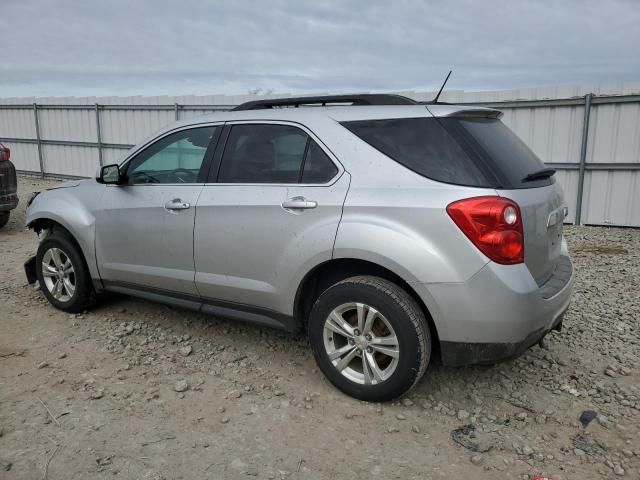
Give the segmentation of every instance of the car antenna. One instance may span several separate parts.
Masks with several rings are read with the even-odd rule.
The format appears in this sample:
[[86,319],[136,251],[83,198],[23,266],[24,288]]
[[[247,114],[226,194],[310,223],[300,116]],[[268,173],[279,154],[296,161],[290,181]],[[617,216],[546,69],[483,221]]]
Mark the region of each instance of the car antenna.
[[450,70],[445,79],[437,94],[433,100],[429,103],[436,104],[438,103],[438,100],[446,84],[452,72],[452,70]]

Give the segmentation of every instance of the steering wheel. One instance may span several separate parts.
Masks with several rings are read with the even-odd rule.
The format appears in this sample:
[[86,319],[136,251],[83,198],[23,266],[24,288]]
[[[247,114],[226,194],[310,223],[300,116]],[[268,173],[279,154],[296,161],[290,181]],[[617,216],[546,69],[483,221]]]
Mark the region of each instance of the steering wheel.
[[[193,173],[192,171],[185,168],[177,168],[169,173],[169,179],[175,178],[177,182],[186,183],[190,182],[192,177],[193,177]],[[185,181],[185,178],[180,174],[188,176],[188,177]]]

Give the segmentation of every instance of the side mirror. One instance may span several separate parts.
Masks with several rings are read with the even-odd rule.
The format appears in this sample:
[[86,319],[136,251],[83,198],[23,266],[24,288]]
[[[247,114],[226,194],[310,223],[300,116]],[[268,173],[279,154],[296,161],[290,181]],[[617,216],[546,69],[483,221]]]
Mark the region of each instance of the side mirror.
[[100,169],[99,174],[96,178],[97,182],[105,184],[122,184],[123,178],[120,172],[118,164],[112,164],[104,166]]

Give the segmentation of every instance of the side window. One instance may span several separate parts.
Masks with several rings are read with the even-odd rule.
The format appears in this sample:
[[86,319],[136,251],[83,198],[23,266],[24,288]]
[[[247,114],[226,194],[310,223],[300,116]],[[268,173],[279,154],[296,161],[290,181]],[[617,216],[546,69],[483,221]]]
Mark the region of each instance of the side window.
[[161,184],[174,183],[196,183],[207,149],[217,127],[200,127],[177,132],[161,139],[147,148],[130,161],[127,168],[128,184],[138,184],[157,183]]
[[336,174],[337,168],[312,139],[302,130],[294,126],[269,124],[233,125],[227,141],[221,163],[218,183],[301,183],[324,183]]
[[298,128],[284,125],[262,125],[248,124],[233,126],[227,141],[221,164],[219,178],[219,183],[296,183],[304,156],[308,136]]
[[337,174],[338,170],[335,165],[318,145],[315,141],[310,140],[310,144],[308,149],[301,180],[301,183],[325,183],[332,179]]

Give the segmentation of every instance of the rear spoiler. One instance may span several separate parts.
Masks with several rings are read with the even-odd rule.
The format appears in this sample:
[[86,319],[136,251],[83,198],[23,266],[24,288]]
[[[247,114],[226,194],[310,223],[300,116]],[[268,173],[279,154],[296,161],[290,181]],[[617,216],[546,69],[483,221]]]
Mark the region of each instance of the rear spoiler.
[[448,117],[471,118],[487,118],[498,119],[502,117],[503,113],[499,110],[486,107],[465,105],[445,104],[441,104],[425,105],[429,112],[435,117]]
[[499,110],[487,108],[479,108],[475,107],[477,108],[461,109],[455,111],[445,115],[447,117],[477,118],[489,118],[498,119],[503,116],[503,112]]

